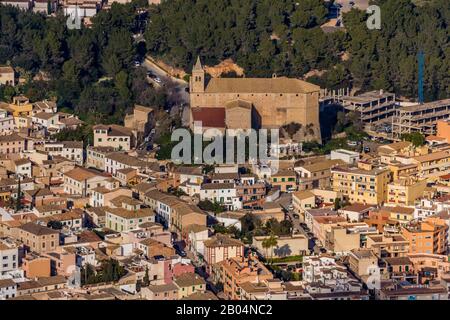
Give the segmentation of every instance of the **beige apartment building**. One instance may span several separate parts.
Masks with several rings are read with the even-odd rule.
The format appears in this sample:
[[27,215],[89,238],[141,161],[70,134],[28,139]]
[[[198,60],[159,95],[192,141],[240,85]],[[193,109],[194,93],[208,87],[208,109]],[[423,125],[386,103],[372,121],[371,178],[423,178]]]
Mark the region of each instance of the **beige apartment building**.
[[290,170],[281,170],[275,174],[270,176],[270,182],[273,188],[274,187],[279,188],[281,192],[289,192],[296,191],[297,189],[296,174],[294,171]]
[[76,162],[77,165],[82,166],[84,162],[84,154],[83,141],[61,141],[59,142],[46,142],[43,147],[44,151],[49,153],[49,155],[54,156],[60,156],[70,160]]
[[[302,124],[304,128],[308,127],[313,134],[308,137],[321,142],[319,119],[319,97],[320,87],[301,80],[283,77],[261,78],[212,78],[207,82],[199,57],[193,69],[190,81],[190,101],[191,111],[201,108],[214,109],[220,108],[224,111],[216,114],[218,126],[221,122],[223,127],[245,127],[278,128],[288,123],[295,122]],[[253,113],[252,123],[242,123],[242,119],[246,118],[248,122]],[[225,114],[236,112],[239,116],[227,115]],[[191,127],[193,126],[194,118],[191,113]],[[233,119],[237,120],[235,124]]]
[[366,242],[366,247],[373,250],[376,255],[381,258],[392,257],[404,257],[408,254],[409,250],[409,241],[402,236],[403,235],[396,234],[388,236],[389,235],[383,235],[368,235]]
[[202,292],[202,293],[206,292],[206,283],[204,279],[198,275],[194,273],[184,273],[174,277],[173,283],[177,286],[178,290],[178,300],[183,298],[188,297],[193,294],[198,292]]
[[112,147],[117,150],[128,151],[135,146],[135,136],[132,130],[119,125],[111,124],[113,125],[97,125],[93,127],[94,135],[94,147]]
[[348,257],[349,269],[352,271],[360,278],[365,282],[374,270],[376,268],[378,268],[378,258],[371,249],[358,248],[350,251]]
[[155,222],[155,213],[149,208],[142,209],[136,210],[127,210],[123,208],[105,208],[106,214],[106,227],[119,232],[124,232],[136,229],[140,224],[148,222]]
[[254,283],[263,282],[267,280],[273,279],[273,275],[254,255],[250,255],[246,258],[242,257],[231,258],[220,262],[214,266],[214,278],[219,282],[223,284],[223,291],[226,298],[230,300],[240,300],[241,298],[240,285],[247,282],[252,282]]
[[424,179],[420,180],[412,176],[407,177],[402,177],[392,182],[387,185],[387,203],[391,204],[404,205],[409,206],[414,205],[415,201],[423,196],[423,194],[427,186],[427,181]]
[[110,153],[115,152],[116,148],[108,146],[98,147],[88,146],[86,152],[86,167],[90,168],[94,168],[103,171],[105,171],[105,159]]
[[343,160],[337,159],[335,160],[326,160],[295,167],[295,171],[298,176],[298,190],[301,191],[305,190],[309,190],[317,188],[325,189],[330,187],[331,181],[331,168],[336,166],[345,164]]
[[113,200],[120,196],[124,196],[132,201],[132,190],[125,188],[116,188],[98,187],[91,190],[90,203],[91,206],[96,207],[111,206]]
[[59,232],[55,230],[42,226],[32,222],[28,222],[30,223],[25,224],[18,228],[19,230],[18,239],[24,243],[30,250],[39,253],[54,251],[59,245]]
[[303,213],[305,210],[315,208],[316,206],[316,197],[312,192],[308,191],[297,191],[292,194],[292,202],[294,210],[297,213]]
[[199,225],[206,226],[207,222],[207,215],[199,208],[195,205],[185,204],[173,207],[171,216],[170,217],[170,227],[175,231],[182,233],[182,234],[186,232],[186,228],[192,225]]
[[124,121],[124,126],[129,129],[137,131],[137,137],[138,141],[142,141],[144,137],[146,137],[151,131],[154,125],[154,109],[146,107],[139,105],[135,105],[132,114],[126,115]]
[[387,195],[387,185],[390,180],[390,172],[388,169],[380,168],[369,170],[363,170],[359,168],[353,168],[337,167],[332,169],[331,168],[332,178],[332,186],[333,190],[341,193],[345,199],[352,203],[359,203],[377,205],[386,201]]
[[0,154],[18,154],[23,151],[26,150],[26,139],[22,137],[15,133],[13,133],[9,135],[0,135]]
[[337,254],[348,254],[351,250],[361,248],[365,242],[368,235],[374,235],[378,234],[378,230],[373,227],[368,227],[370,226],[363,222],[350,223],[348,222],[341,222],[329,226],[325,226],[325,239],[324,244],[326,249],[331,251]]
[[409,242],[409,252],[413,253],[440,254],[445,255],[448,253],[448,230],[449,228],[446,221],[439,218],[430,217],[423,221],[413,222],[402,227],[402,234]]
[[450,173],[450,150],[440,151],[431,153],[424,155],[413,157],[413,163],[418,164],[418,173],[420,178],[431,179],[438,179],[438,177],[444,174]]
[[65,173],[64,174],[64,192],[71,195],[80,195],[84,197],[90,195],[93,189],[99,187],[104,186],[107,181],[111,179],[109,175],[81,167],[77,167]]
[[325,240],[324,244],[326,249],[336,253],[347,253],[351,250],[359,248],[361,244],[361,237],[360,233],[356,232],[350,232],[349,227],[344,224],[343,225],[337,224],[338,225],[331,226],[325,234]]

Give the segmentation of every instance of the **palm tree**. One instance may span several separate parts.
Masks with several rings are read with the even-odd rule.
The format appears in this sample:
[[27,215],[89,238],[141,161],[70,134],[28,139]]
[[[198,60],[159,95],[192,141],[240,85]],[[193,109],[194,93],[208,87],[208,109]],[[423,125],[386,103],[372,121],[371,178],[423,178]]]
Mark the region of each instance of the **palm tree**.
[[271,249],[271,262],[273,262],[273,248],[278,245],[277,238],[274,236],[276,235],[271,234],[271,236],[266,240],[268,240],[268,244]]
[[262,243],[262,247],[265,249],[266,253],[266,258],[268,255],[268,250],[270,247],[271,246],[269,241],[270,239],[271,238],[267,238],[263,240]]
[[263,248],[266,249],[266,256],[268,256],[268,252],[267,252],[270,247],[271,251],[271,262],[273,259],[273,248],[278,245],[276,236],[273,234],[271,234],[270,237],[267,238],[263,240],[262,245]]

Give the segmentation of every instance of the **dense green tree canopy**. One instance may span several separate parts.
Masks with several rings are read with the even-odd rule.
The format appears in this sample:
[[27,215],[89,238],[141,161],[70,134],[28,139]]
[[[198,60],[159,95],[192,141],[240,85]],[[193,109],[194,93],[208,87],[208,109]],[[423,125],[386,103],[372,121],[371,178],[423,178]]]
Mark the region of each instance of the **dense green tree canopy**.
[[352,85],[359,90],[381,89],[389,90],[403,96],[417,97],[417,55],[420,50],[424,50],[426,59],[425,74],[425,96],[427,100],[446,98],[450,95],[450,60],[449,33],[450,7],[447,1],[377,0],[371,1],[381,6],[382,30],[369,30],[366,25],[367,13],[355,9],[344,15],[345,32],[324,33],[320,27],[326,20],[327,2],[320,0],[181,0],[168,0],[152,8],[150,21],[145,35],[150,53],[162,58],[169,63],[184,68],[189,71],[197,55],[201,56],[207,64],[214,64],[226,58],[232,58],[245,69],[247,76],[265,77],[275,73],[299,78],[314,69],[327,71],[320,76],[313,76],[310,80],[324,87],[333,89]]
[[165,107],[167,103],[164,91],[151,88],[146,82],[146,74],[144,68],[133,68],[133,62],[138,51],[132,36],[138,26],[137,9],[144,4],[139,0],[125,5],[114,3],[109,11],[102,10],[92,19],[93,27],[79,30],[69,30],[66,26],[66,19],[61,13],[56,17],[47,17],[41,14],[22,11],[10,6],[0,6],[0,64],[11,64],[23,79],[27,79],[26,83],[15,89],[8,87],[0,86],[0,99],[9,101],[14,94],[21,93],[27,95],[32,102],[44,99],[56,98],[59,106],[76,113],[88,123],[121,123],[126,110],[136,103],[149,106]]

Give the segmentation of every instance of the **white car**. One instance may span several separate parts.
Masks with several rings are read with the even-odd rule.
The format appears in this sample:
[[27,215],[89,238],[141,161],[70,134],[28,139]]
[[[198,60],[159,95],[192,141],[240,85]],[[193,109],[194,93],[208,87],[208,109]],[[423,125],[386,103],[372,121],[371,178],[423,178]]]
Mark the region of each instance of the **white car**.
[[162,82],[160,78],[156,77],[154,80],[155,82],[160,83]]

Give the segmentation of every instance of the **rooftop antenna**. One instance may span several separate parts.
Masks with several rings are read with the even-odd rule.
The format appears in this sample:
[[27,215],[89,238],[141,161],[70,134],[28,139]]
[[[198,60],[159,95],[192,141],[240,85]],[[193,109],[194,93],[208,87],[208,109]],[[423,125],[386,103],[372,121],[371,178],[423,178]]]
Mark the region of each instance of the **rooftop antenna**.
[[418,78],[418,95],[419,103],[422,104],[424,103],[423,81],[424,71],[424,52],[421,50],[420,49],[418,56],[418,65],[419,69]]

